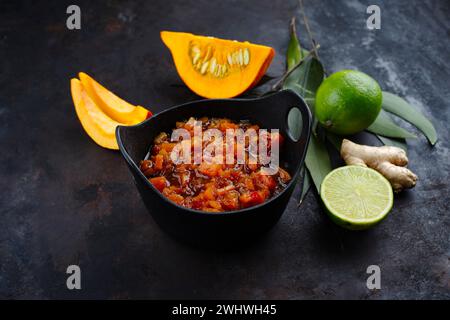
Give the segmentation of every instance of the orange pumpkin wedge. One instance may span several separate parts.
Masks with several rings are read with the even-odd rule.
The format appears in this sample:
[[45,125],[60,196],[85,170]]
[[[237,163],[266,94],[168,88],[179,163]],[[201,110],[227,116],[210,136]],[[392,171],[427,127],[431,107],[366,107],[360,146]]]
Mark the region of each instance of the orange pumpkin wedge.
[[91,98],[81,82],[77,79],[73,78],[71,81],[71,92],[77,115],[86,133],[99,145],[105,148],[118,150],[118,147],[115,135],[115,129],[120,123],[113,120],[105,114]]
[[189,88],[197,94],[206,98],[229,98],[237,96],[252,87],[262,78],[270,64],[275,53],[273,48],[266,46],[249,43],[195,35],[189,33],[162,31],[161,37],[166,46],[170,49],[178,74]]
[[123,124],[130,125],[135,125],[147,119],[149,112],[148,110],[140,106],[135,106],[122,99],[104,87],[87,74],[80,71],[79,77],[83,86],[96,104],[111,118]]

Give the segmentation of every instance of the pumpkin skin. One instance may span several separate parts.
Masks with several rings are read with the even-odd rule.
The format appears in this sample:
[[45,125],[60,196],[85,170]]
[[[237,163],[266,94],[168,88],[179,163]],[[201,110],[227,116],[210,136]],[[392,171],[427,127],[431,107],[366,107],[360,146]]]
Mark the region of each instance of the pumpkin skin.
[[77,115],[86,133],[99,145],[105,148],[116,150],[118,150],[118,147],[115,135],[115,129],[120,123],[113,120],[105,114],[102,110],[90,97],[86,89],[84,88],[82,83],[77,79],[73,78],[71,81],[71,92]]
[[275,53],[273,48],[261,45],[209,37],[193,35],[189,33],[162,31],[161,37],[166,46],[170,49],[178,74],[187,86],[198,95],[207,98],[229,98],[237,96],[257,84],[265,73],[271,62]]

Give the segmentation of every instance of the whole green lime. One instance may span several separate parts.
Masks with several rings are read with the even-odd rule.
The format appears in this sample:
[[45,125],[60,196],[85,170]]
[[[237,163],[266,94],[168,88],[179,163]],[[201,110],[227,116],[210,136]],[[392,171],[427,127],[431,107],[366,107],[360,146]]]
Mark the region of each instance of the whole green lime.
[[366,74],[355,70],[343,70],[333,74],[324,80],[317,91],[315,103],[315,114],[318,120],[327,130],[340,135],[347,135],[356,133],[365,129],[373,123],[377,117],[381,109],[382,99],[382,92],[378,83],[372,78]]

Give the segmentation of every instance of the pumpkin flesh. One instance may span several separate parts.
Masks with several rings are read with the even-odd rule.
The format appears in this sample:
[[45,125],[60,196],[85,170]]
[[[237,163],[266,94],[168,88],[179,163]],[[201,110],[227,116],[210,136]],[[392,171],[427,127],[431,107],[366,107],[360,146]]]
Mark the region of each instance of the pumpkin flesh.
[[270,47],[243,42],[234,41],[202,36],[198,36],[188,33],[161,31],[161,39],[171,51],[176,68],[181,78],[190,89],[202,97],[211,98],[229,98],[234,97],[249,89],[257,83],[265,73],[274,55],[274,50]]
[[102,110],[90,97],[87,91],[78,79],[73,78],[71,81],[71,92],[77,115],[86,133],[99,145],[105,148],[118,150],[118,147],[115,135],[115,129],[120,123],[113,120],[105,114]]
[[148,110],[140,106],[135,106],[122,99],[107,89],[88,75],[86,73],[80,72],[79,77],[84,88],[95,103],[111,118],[123,124],[130,125],[138,124],[146,119],[148,114]]

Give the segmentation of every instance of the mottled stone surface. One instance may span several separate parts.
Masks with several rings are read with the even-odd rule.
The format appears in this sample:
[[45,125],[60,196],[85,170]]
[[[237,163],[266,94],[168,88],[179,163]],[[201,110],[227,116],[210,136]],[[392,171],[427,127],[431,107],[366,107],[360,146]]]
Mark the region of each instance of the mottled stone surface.
[[[164,29],[186,31],[271,45],[278,51],[268,74],[279,75],[283,72],[290,16],[299,14],[296,1],[131,1],[77,2],[82,8],[82,30],[69,32],[65,26],[67,2],[55,1],[39,4],[2,1],[0,5],[0,287],[1,298],[218,298],[359,299],[450,298],[449,127],[450,2],[444,0],[412,1],[304,1],[315,37],[322,46],[320,54],[328,72],[354,67],[370,74],[387,90],[401,94],[435,122],[441,141],[432,149],[423,136],[408,142],[411,168],[421,177],[416,188],[397,197],[391,216],[379,226],[366,232],[347,232],[333,225],[324,215],[313,192],[309,194],[301,208],[297,209],[298,188],[281,220],[267,236],[253,245],[235,252],[211,252],[190,248],[176,242],[163,233],[146,212],[123,161],[118,153],[100,148],[87,137],[76,117],[69,91],[69,79],[84,70],[129,101],[149,107],[156,112],[197,97],[183,86],[175,70],[169,53],[160,40],[159,31]],[[366,6],[375,2],[382,7],[382,30],[370,31],[365,26]],[[66,290],[66,266],[77,263],[82,269],[82,291]],[[382,290],[370,291],[366,288],[366,267],[379,264],[382,274]],[[307,45],[308,39],[299,22],[300,39]],[[415,132],[408,123],[400,123]]]

